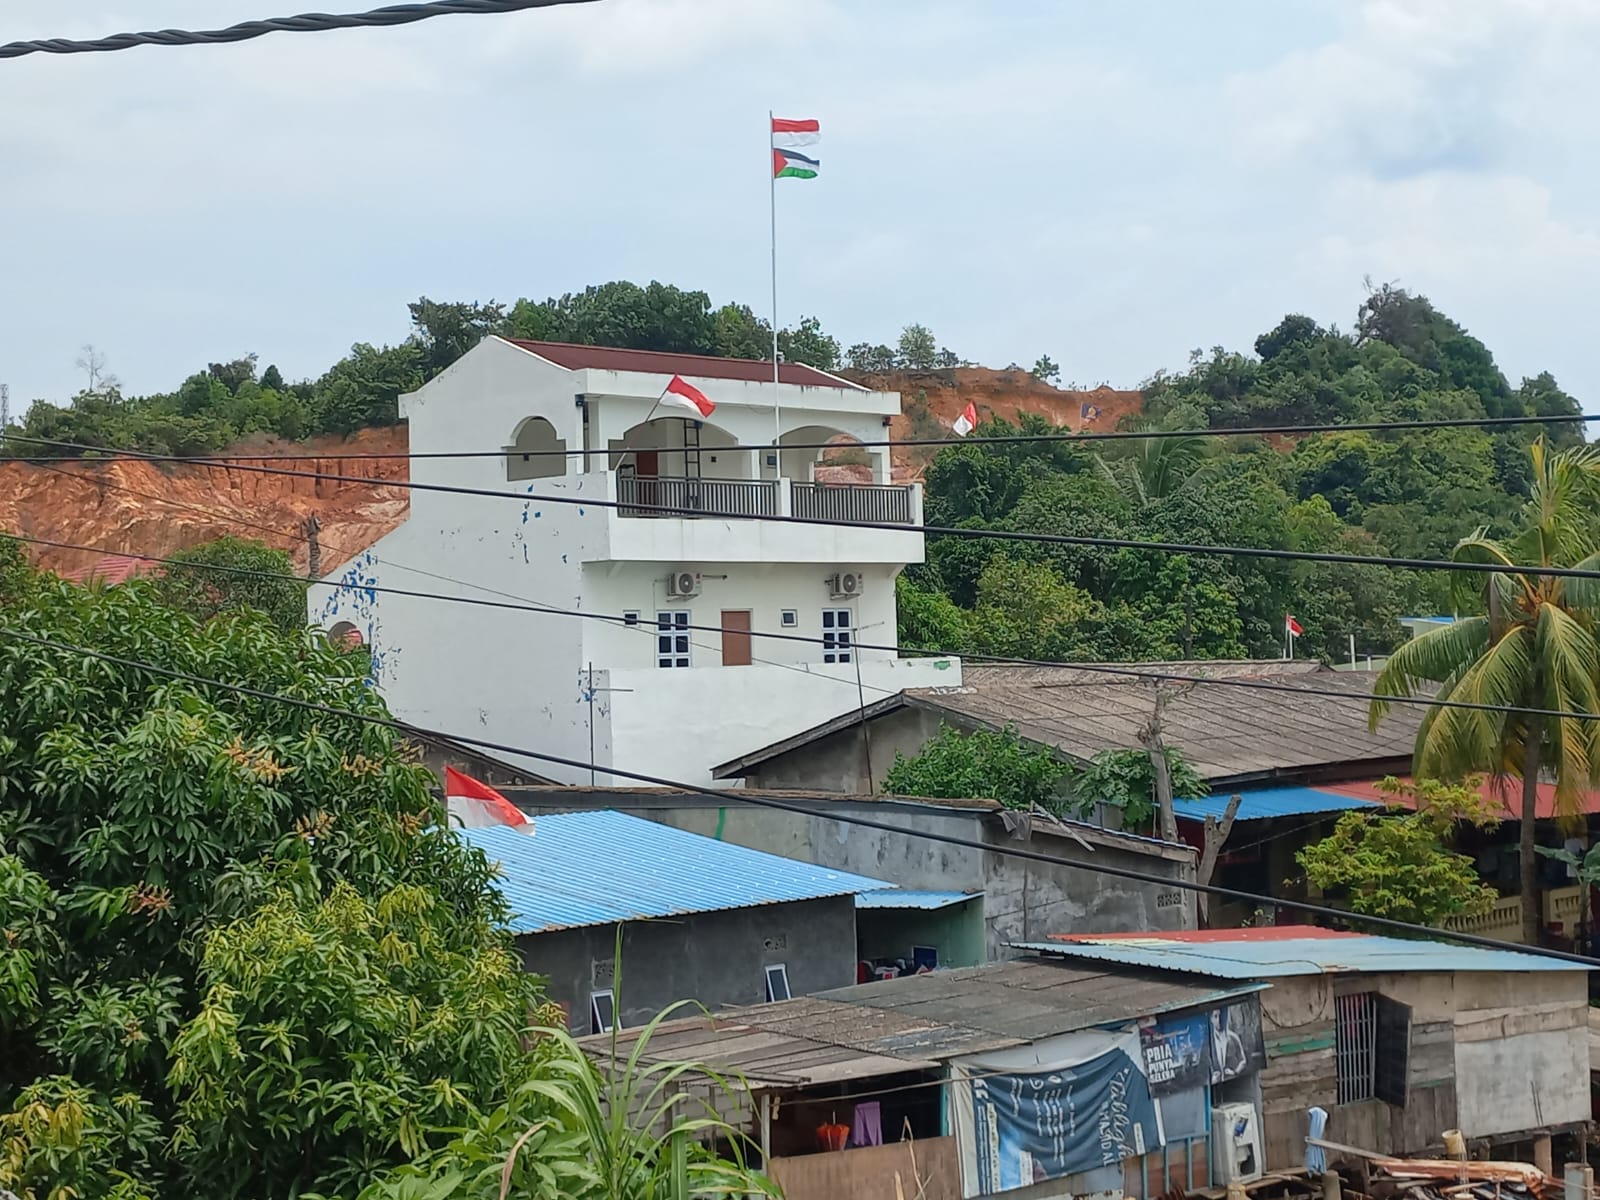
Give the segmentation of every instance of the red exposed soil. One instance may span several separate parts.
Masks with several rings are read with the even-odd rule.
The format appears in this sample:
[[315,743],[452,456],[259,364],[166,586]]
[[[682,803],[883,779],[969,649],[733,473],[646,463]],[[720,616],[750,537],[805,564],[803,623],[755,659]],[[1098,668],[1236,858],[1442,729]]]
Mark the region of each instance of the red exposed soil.
[[[310,459],[260,464],[315,474],[357,476],[374,480],[373,485],[237,470],[221,463],[183,464],[120,461],[66,460],[48,466],[0,461],[0,530],[121,552],[164,556],[224,535],[256,539],[291,553],[299,570],[307,569],[306,518],[317,515],[324,573],[402,523],[408,507],[408,492],[381,481],[407,478],[406,459],[369,459]],[[261,439],[233,449],[242,464],[256,465],[244,454],[358,454],[405,453],[409,445],[405,428],[363,430],[350,438],[326,437],[304,444]],[[64,573],[91,573],[105,558],[100,555],[31,545],[36,563]]]

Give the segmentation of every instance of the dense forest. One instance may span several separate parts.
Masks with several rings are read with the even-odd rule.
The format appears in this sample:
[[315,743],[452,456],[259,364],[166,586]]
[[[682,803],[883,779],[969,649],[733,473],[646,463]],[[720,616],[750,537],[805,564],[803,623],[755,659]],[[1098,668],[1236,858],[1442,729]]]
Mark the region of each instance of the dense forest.
[[[1508,531],[1529,491],[1529,444],[1542,434],[1559,445],[1582,440],[1581,422],[1557,420],[1542,426],[1330,433],[1307,436],[1187,436],[1095,443],[1062,441],[960,446],[943,451],[926,466],[926,520],[930,525],[1073,534],[1129,540],[1441,559],[1468,533]],[[1329,564],[1017,543],[947,536],[929,538],[927,563],[908,570],[900,585],[903,645],[1037,659],[1117,661],[1276,655],[1289,612],[1304,628],[1296,652],[1338,660],[1387,653],[1403,636],[1399,615],[1452,611],[1446,576],[1360,564]],[[35,402],[15,433],[73,443],[187,455],[209,453],[257,432],[293,439],[396,422],[398,396],[437,374],[489,333],[645,349],[758,358],[770,353],[771,328],[742,303],[715,307],[705,292],[618,281],[539,302],[443,303],[423,298],[411,306],[412,334],[396,346],[358,345],[318,379],[292,382],[252,357],[207,366],[170,393],[126,398],[88,350],[89,387],[65,407]],[[1370,289],[1350,333],[1292,314],[1256,339],[1253,352],[1194,352],[1187,370],[1148,379],[1141,428],[1169,431],[1516,416],[1578,417],[1581,408],[1548,373],[1511,385],[1485,345],[1421,296],[1387,285]],[[962,364],[924,326],[909,326],[895,346],[841,343],[808,318],[778,334],[785,358],[848,372],[937,370]],[[974,436],[1060,432],[1038,417],[1021,424],[987,421]],[[9,442],[11,455],[46,453],[39,446]],[[1053,377],[1056,364],[1041,356],[1034,373]]]

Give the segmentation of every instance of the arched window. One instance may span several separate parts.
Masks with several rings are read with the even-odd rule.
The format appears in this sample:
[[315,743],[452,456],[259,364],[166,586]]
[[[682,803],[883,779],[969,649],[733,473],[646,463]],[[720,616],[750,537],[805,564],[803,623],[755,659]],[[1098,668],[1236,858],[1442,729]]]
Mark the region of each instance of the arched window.
[[553,424],[541,417],[529,417],[519,425],[511,445],[506,447],[506,479],[510,481],[563,476],[567,473],[566,441],[557,437]]
[[364,639],[360,629],[348,621],[341,621],[329,628],[326,635],[330,643],[341,649],[354,649],[363,645]]

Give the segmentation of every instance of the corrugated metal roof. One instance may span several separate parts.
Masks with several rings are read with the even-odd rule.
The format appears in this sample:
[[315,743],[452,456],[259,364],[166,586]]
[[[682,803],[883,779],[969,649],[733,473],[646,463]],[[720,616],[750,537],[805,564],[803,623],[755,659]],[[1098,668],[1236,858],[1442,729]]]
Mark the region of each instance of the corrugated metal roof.
[[1129,968],[1156,968],[1237,980],[1338,973],[1415,972],[1530,972],[1590,969],[1581,964],[1512,951],[1492,950],[1424,940],[1409,940],[1360,934],[1337,937],[1304,934],[1274,939],[1213,937],[1199,942],[1153,934],[1146,936],[1097,937],[1093,935],[1058,935],[1047,943],[1024,943],[1018,948],[1076,959],[1112,963]]
[[[771,361],[738,359],[509,338],[511,344],[569,370],[588,369],[735,380],[762,383],[772,383],[773,369]],[[863,391],[868,390],[855,383],[803,364],[784,362],[779,367],[779,382],[793,385]]]
[[537,816],[532,836],[501,826],[457,831],[501,866],[500,886],[514,914],[506,928],[520,934],[827,897],[890,888],[891,884],[741,847],[611,810]]
[[[1369,801],[1316,788],[1289,786],[1241,791],[1241,804],[1236,815],[1238,821],[1262,820],[1278,817],[1338,812],[1353,809],[1378,807]],[[1208,816],[1222,817],[1232,794],[1225,792],[1202,798],[1174,799],[1174,812],[1180,818],[1202,821]]]
[[906,909],[937,910],[953,906],[983,896],[982,892],[967,893],[956,891],[920,891],[894,888],[880,891],[859,893],[856,897],[856,909]]

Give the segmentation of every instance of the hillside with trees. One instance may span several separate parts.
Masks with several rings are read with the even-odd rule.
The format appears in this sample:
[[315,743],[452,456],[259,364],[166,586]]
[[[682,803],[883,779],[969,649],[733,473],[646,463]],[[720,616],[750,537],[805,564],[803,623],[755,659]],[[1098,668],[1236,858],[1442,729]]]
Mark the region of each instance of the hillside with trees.
[[[1138,393],[1056,387],[1062,369],[1048,356],[1000,371],[974,369],[921,325],[908,325],[895,345],[845,342],[809,316],[777,336],[784,357],[902,391],[905,411],[892,433],[915,440],[947,436],[949,420],[970,399],[985,419],[971,444],[944,449],[907,447],[897,455],[897,473],[925,481],[928,524],[1125,540],[1442,559],[1468,534],[1508,535],[1530,490],[1529,449],[1539,425],[1224,437],[1227,429],[1519,416],[1577,417],[1580,406],[1546,373],[1511,384],[1486,346],[1423,297],[1385,284],[1371,289],[1348,333],[1293,313],[1256,339],[1253,350],[1196,351],[1183,372],[1155,374]],[[1304,628],[1297,652],[1337,660],[1389,652],[1401,638],[1400,615],[1454,611],[1445,577],[1369,566],[934,537],[927,558],[901,580],[903,645],[981,654],[1072,660],[1196,659],[1278,654],[1287,612]],[[127,398],[92,349],[83,359],[90,386],[66,406],[33,403],[15,434],[85,445],[179,455],[211,454],[249,439],[321,439],[396,424],[398,396],[439,373],[488,333],[740,358],[770,355],[771,327],[743,303],[716,304],[702,291],[616,281],[540,301],[445,303],[423,297],[410,306],[412,334],[393,347],[360,344],[316,379],[291,382],[252,356],[210,364],[169,393]],[[981,437],[1105,430],[1192,432],[1194,436],[977,445]],[[1581,423],[1557,420],[1541,428],[1557,448],[1581,441]],[[82,451],[8,441],[10,456],[81,455]]]

